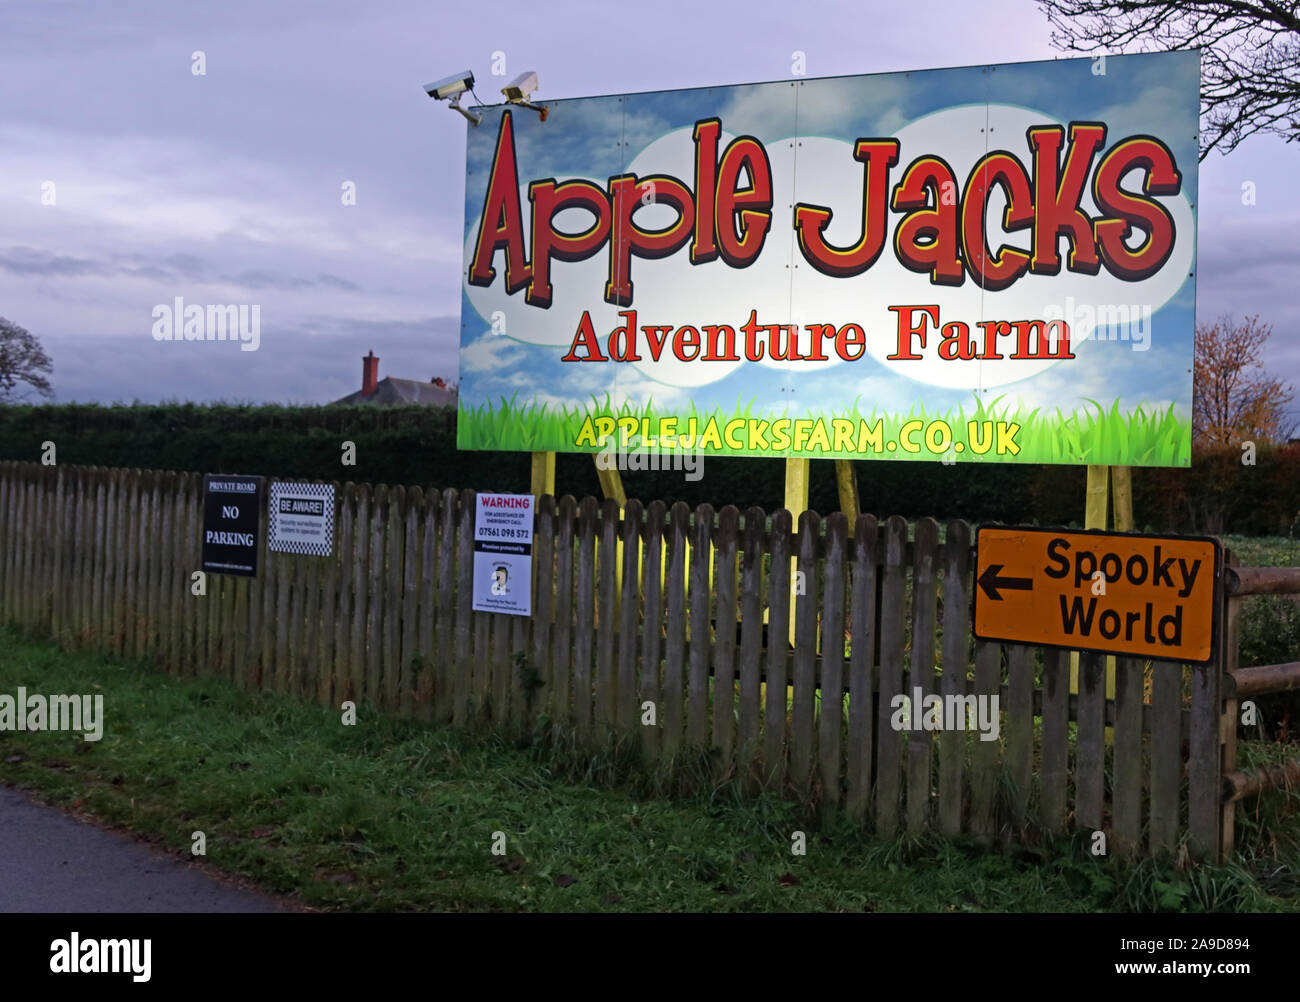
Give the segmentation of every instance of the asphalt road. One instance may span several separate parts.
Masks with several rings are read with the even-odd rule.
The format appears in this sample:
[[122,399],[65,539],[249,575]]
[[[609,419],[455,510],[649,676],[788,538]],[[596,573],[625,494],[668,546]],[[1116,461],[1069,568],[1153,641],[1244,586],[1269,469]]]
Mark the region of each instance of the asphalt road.
[[37,804],[20,791],[0,786],[0,912],[44,912],[77,913],[112,912],[143,913],[172,912],[223,913],[273,912],[282,909],[276,901],[221,882],[193,867],[124,837],[72,819],[53,808]]

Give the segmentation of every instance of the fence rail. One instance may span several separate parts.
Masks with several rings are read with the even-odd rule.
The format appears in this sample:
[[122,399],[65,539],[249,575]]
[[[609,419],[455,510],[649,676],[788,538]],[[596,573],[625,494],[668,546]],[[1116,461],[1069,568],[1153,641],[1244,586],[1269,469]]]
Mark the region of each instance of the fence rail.
[[[1118,658],[1114,699],[1106,697],[1106,658],[1085,652],[1072,693],[1069,652],[975,641],[970,634],[973,531],[963,522],[801,514],[796,528],[789,512],[672,504],[541,498],[536,508],[533,616],[520,618],[471,610],[474,492],[345,484],[336,489],[335,553],[325,558],[268,552],[262,538],[256,579],[211,575],[198,595],[203,478],[196,474],[0,462],[0,619],[74,645],[148,659],[176,677],[220,677],[242,686],[335,705],[345,699],[458,727],[492,726],[518,731],[540,726],[586,745],[635,739],[650,763],[670,764],[689,752],[709,755],[716,778],[782,789],[825,811],[842,811],[882,837],[931,829],[988,840],[1081,829],[1106,831],[1113,852],[1151,854],[1173,851],[1185,837],[1194,855],[1215,857],[1223,845],[1223,780],[1226,725],[1222,661],[1205,668]],[[892,698],[917,691],[950,700],[997,695],[1000,705],[998,740],[985,741],[973,730],[899,730]]]
[[1248,596],[1279,595],[1300,595],[1300,567],[1241,567],[1229,552],[1225,557],[1223,646],[1222,650],[1224,711],[1222,766],[1220,855],[1225,858],[1232,853],[1235,842],[1235,811],[1237,802],[1268,790],[1300,784],[1300,760],[1293,759],[1281,764],[1249,771],[1237,770],[1237,719],[1240,698],[1300,689],[1300,662],[1255,666],[1239,666],[1238,637],[1242,599]]

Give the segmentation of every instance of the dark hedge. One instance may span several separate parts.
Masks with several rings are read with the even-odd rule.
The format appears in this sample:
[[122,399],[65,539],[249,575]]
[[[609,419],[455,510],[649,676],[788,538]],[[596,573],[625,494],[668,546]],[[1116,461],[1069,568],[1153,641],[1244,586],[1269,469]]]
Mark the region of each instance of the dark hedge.
[[[530,485],[527,454],[459,451],[455,446],[455,414],[452,408],[299,407],[169,404],[122,406],[74,405],[0,407],[0,459],[38,460],[44,441],[54,441],[59,463],[254,474],[283,478],[319,479],[525,492]],[[880,515],[962,517],[970,520],[1069,525],[1081,522],[1086,474],[1083,467],[993,465],[860,461],[856,465],[863,510]],[[1287,534],[1300,516],[1300,445],[1258,449],[1255,465],[1244,465],[1240,448],[1197,453],[1190,470],[1134,469],[1133,476],[1137,527],[1157,531]],[[783,463],[763,459],[706,458],[703,480],[689,482],[681,471],[626,471],[622,477],[629,498],[774,508],[783,504]],[[561,454],[556,461],[559,493],[600,496],[592,457]],[[839,508],[833,462],[813,462],[810,507],[825,514]],[[342,466],[342,442],[355,442],[357,466]]]

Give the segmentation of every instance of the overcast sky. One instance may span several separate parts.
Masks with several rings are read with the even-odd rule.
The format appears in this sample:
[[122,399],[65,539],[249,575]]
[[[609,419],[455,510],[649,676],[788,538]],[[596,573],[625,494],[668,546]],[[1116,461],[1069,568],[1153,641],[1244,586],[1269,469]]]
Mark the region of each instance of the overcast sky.
[[[371,349],[381,357],[380,374],[420,379],[457,377],[466,121],[425,96],[421,84],[468,67],[484,102],[495,103],[506,75],[532,68],[540,77],[539,99],[790,78],[794,51],[803,52],[809,77],[1053,58],[1046,19],[1030,0],[889,4],[877,2],[713,3],[662,1],[652,8],[561,0],[544,5],[236,0],[203,5],[165,0],[115,0],[113,4],[5,0],[0,15],[0,314],[37,334],[54,358],[53,384],[59,401],[197,400],[323,403],[359,387],[361,355]],[[1300,209],[1294,197],[1300,147],[1255,137],[1226,158],[1213,153],[1200,171],[1197,316],[1255,313],[1274,325],[1274,371],[1300,386]],[[261,315],[260,347],[248,352],[231,343],[158,342],[153,338],[154,308],[183,302],[257,304]],[[1242,204],[1246,182],[1253,185],[1254,205]],[[355,205],[343,204],[348,182],[355,188]]]

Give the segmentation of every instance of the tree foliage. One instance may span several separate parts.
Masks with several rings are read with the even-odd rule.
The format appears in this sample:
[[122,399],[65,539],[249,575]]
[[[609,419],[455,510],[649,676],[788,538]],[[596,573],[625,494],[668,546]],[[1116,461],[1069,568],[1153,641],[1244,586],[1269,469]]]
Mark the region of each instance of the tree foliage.
[[18,392],[18,383],[24,383],[46,398],[52,396],[52,388],[49,380],[45,374],[52,372],[52,362],[37,338],[24,328],[0,316],[0,403],[8,403],[26,395],[27,391]]
[[1089,53],[1202,49],[1201,110],[1201,160],[1215,147],[1226,154],[1252,133],[1272,133],[1290,141],[1300,139],[1300,2],[1289,0],[1037,0],[1053,25],[1053,44],[1064,50]]
[[1261,323],[1257,315],[1235,321],[1225,315],[1211,325],[1201,324],[1196,327],[1193,399],[1193,432],[1195,444],[1199,446],[1223,445],[1247,440],[1283,444],[1295,429],[1294,422],[1287,422],[1285,406],[1294,398],[1294,388],[1269,375],[1265,362],[1266,346],[1272,332],[1271,325]]

